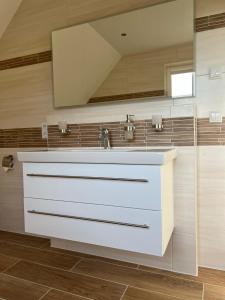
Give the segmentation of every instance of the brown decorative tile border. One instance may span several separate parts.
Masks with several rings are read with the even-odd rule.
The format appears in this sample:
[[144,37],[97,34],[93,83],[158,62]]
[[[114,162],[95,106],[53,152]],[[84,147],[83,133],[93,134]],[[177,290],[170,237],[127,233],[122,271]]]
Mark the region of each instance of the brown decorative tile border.
[[38,53],[28,55],[14,58],[9,59],[0,61],[0,71],[3,70],[21,67],[30,65],[37,64],[45,62],[48,62],[52,60],[52,51],[48,50],[50,51],[46,51]]
[[163,90],[152,90],[154,91],[149,91],[132,93],[115,95],[110,96],[94,97],[90,99],[88,103],[97,103],[101,102],[114,101],[132,99],[143,98],[150,97],[154,97],[165,96],[165,91]]
[[24,148],[43,147],[47,147],[47,140],[42,139],[41,128],[22,128],[18,129],[1,129],[0,132],[0,148]]
[[49,132],[48,147],[100,147],[101,145],[99,138],[99,132],[101,128],[108,128],[110,132],[111,143],[113,147],[134,147],[157,146],[194,146],[194,118],[190,117],[185,118],[163,119],[164,129],[162,132],[155,132],[151,125],[151,120],[136,121],[135,124],[136,128],[135,135],[135,139],[132,141],[126,141],[124,137],[124,123],[122,122],[101,123],[87,124],[70,124],[71,134],[62,138],[56,125],[49,126]]
[[135,139],[132,141],[126,141],[124,137],[124,123],[122,122],[101,123],[87,124],[70,124],[71,134],[67,136],[61,136],[59,131],[57,125],[50,125],[48,129],[49,133],[48,141],[41,138],[41,128],[4,129],[0,130],[0,148],[20,148],[27,147],[25,148],[50,147],[100,147],[99,134],[100,128],[109,128],[111,141],[113,147],[134,147],[157,146],[194,146],[194,118],[190,117],[185,118],[163,119],[164,129],[162,132],[155,132],[151,125],[151,120],[136,121],[135,124],[136,128],[135,135]]
[[216,14],[198,18],[195,21],[195,28],[196,32],[200,32],[209,30],[221,28],[225,27],[225,13],[219,13],[221,14]]
[[225,118],[223,118],[223,122],[221,123],[211,123],[209,122],[209,118],[202,118],[197,120],[197,137],[198,145],[202,145],[206,146],[213,145],[225,145]]
[[[101,128],[108,128],[110,131],[111,142],[113,147],[123,147],[168,146],[192,146],[195,144],[194,127],[195,121],[193,117],[183,117],[179,118],[163,119],[164,129],[162,132],[155,132],[151,125],[151,120],[144,120],[135,122],[136,129],[135,134],[135,139],[132,141],[126,141],[124,138],[124,123],[122,122],[99,123],[85,124],[70,124],[71,134],[67,136],[61,136],[59,131],[57,125],[50,125],[48,129],[49,133],[48,141],[42,139],[41,132],[41,128],[31,128],[1,129],[0,132],[0,148],[24,148],[53,147],[101,147],[101,144],[99,140],[99,132]],[[197,145],[201,146],[220,145],[225,145],[225,116],[222,123],[210,123],[208,118],[202,118],[197,120]]]

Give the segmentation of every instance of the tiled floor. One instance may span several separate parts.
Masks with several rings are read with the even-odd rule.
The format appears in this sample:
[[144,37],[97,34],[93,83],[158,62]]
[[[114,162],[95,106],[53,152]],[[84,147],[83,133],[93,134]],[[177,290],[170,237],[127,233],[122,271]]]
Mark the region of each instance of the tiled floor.
[[201,268],[198,277],[187,276],[160,270],[117,261],[54,248],[51,248],[47,239],[33,237],[0,231],[0,299],[11,300],[105,300],[213,300],[225,300],[225,272]]

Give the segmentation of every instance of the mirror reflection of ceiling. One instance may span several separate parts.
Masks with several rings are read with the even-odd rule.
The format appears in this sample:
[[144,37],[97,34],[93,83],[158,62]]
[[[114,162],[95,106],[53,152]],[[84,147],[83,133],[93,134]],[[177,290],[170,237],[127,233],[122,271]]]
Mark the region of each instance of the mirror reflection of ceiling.
[[175,45],[188,43],[193,41],[193,29],[194,23],[190,22],[193,18],[193,2],[186,0],[181,0],[177,1],[174,1],[154,6],[120,15],[100,20],[90,23],[91,26],[100,34],[122,55],[127,55],[146,52],[151,50],[169,47]]
[[193,53],[194,19],[194,0],[176,0],[103,19],[92,22],[78,25],[56,31],[52,33],[53,56],[54,107],[77,106],[93,103],[154,97],[167,95],[167,82],[165,69],[167,65],[174,66],[190,63],[192,69]]

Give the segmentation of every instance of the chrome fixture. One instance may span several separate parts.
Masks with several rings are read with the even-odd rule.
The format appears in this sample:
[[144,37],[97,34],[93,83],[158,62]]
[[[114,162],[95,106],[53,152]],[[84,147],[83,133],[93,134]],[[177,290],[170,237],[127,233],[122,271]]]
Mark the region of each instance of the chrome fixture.
[[100,131],[99,138],[101,141],[104,147],[104,149],[111,149],[110,141],[109,130],[106,128],[102,128]]
[[126,123],[124,125],[125,136],[125,140],[132,140],[134,139],[135,125],[133,123],[134,119],[134,115],[127,115]]
[[61,133],[61,134],[65,136],[65,135],[69,135],[71,133],[71,129],[68,128],[68,125],[66,121],[60,121],[62,122],[58,122],[58,126],[59,130]]
[[155,130],[157,132],[161,132],[163,129],[162,115],[152,115],[152,126]]

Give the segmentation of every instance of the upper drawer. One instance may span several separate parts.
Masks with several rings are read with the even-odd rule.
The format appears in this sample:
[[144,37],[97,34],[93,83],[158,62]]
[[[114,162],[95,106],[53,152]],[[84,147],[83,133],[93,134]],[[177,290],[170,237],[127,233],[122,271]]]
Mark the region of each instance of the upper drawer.
[[156,210],[161,210],[161,181],[160,166],[119,165],[87,164],[51,163],[24,163],[24,191],[25,197],[70,201],[127,207]]

